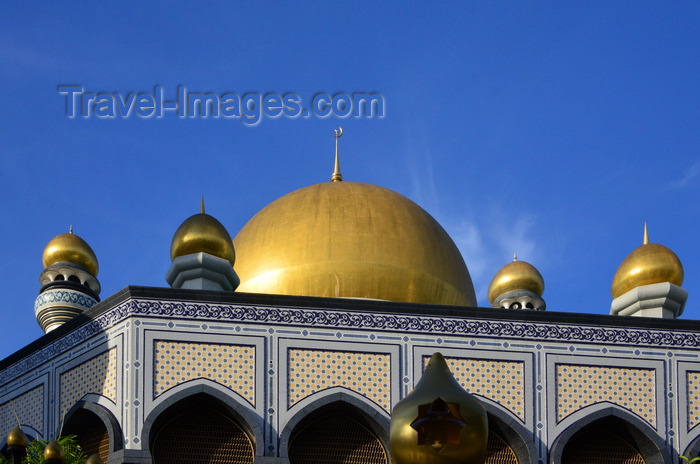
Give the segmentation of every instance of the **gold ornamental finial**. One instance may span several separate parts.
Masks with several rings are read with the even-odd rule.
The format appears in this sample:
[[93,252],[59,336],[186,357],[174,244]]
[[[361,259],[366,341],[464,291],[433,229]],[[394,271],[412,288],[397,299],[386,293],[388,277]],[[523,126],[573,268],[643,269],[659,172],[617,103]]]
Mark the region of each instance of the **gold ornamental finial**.
[[514,260],[514,262],[517,261],[517,252],[514,252],[513,262]]
[[72,234],[73,234],[73,227],[71,223],[69,226],[69,233]]
[[100,457],[98,454],[94,454],[90,456],[85,463],[86,464],[104,464],[104,462]]
[[431,358],[414,390],[395,405],[392,411],[390,429],[392,464],[481,464],[485,462],[488,433],[488,421],[485,407],[475,398],[463,389],[452,374],[443,356],[436,352]]
[[65,458],[65,453],[63,447],[55,440],[47,444],[44,450],[43,454],[45,462],[49,462],[53,464],[63,463]]
[[200,212],[201,214],[205,214],[205,208],[204,197],[202,194],[200,208]]
[[342,127],[338,126],[338,129],[334,130],[335,138],[335,158],[334,171],[332,175],[331,181],[334,182],[343,180],[342,175],[339,168],[339,151],[338,147],[339,143],[338,140],[343,134]]
[[645,221],[644,225],[644,229],[643,244],[645,244],[645,245],[649,243],[648,231],[647,227],[647,223]]

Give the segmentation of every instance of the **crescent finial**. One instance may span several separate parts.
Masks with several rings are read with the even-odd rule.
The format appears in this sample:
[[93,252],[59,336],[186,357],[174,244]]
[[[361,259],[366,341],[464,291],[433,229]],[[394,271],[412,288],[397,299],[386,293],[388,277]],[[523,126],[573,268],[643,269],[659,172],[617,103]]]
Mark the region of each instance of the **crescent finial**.
[[338,126],[337,130],[334,130],[335,138],[335,158],[334,171],[330,180],[333,182],[343,181],[342,175],[340,171],[339,164],[338,139],[342,136],[343,132],[342,127]]

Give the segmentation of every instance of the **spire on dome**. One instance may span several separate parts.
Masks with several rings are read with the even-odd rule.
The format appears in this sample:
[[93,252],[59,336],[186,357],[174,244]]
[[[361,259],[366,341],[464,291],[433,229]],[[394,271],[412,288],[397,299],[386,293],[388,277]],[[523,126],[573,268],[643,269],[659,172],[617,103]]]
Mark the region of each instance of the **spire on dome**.
[[338,147],[339,143],[338,140],[343,134],[342,127],[338,126],[338,129],[334,130],[335,138],[335,158],[334,171],[331,178],[331,182],[341,181],[343,180],[342,175],[340,171],[339,164],[339,151]]
[[200,214],[205,214],[205,210],[204,195],[202,195],[201,199],[200,210]]
[[645,221],[644,225],[644,229],[643,242],[645,245],[649,243],[649,238],[648,233],[647,224]]

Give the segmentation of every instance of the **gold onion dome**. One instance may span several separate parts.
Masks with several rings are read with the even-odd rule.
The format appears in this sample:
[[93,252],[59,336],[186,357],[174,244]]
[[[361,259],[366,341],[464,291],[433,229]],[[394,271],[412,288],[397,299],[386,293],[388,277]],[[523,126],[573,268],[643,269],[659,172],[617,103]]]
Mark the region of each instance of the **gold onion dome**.
[[99,455],[95,454],[94,454],[90,456],[85,463],[86,464],[104,464],[104,462]]
[[171,260],[181,256],[202,252],[228,260],[233,267],[235,260],[235,254],[231,237],[225,227],[215,218],[205,213],[204,208],[204,202],[202,199],[201,212],[188,218],[179,226],[172,239],[170,251]]
[[27,447],[28,443],[28,438],[24,432],[18,427],[14,427],[9,433],[7,437],[6,442],[8,446],[14,446]]
[[395,405],[392,411],[390,434],[392,460],[393,464],[484,464],[488,434],[488,422],[486,410],[480,402],[464,390],[453,376],[443,356],[436,352],[430,359],[421,378],[413,391]]
[[58,442],[54,440],[47,444],[44,450],[44,460],[48,461],[53,460],[63,462],[64,460],[64,451],[62,446]]
[[680,287],[684,278],[684,271],[680,260],[674,252],[665,246],[654,243],[649,243],[647,227],[645,223],[643,244],[631,252],[620,265],[613,279],[611,291],[614,299],[639,286],[667,282]]
[[236,270],[241,280],[238,291],[275,294],[376,299],[420,303],[475,306],[476,302],[472,282],[466,265],[457,247],[442,227],[421,207],[398,193],[375,185],[343,181],[334,174],[334,181],[308,186],[283,196],[260,211],[243,227],[234,240],[237,256]]
[[501,295],[514,290],[527,290],[532,292],[541,297],[544,291],[544,281],[538,270],[530,264],[524,261],[517,260],[517,256],[514,256],[514,260],[500,269],[493,278],[488,289],[488,299],[491,304]]
[[69,233],[60,234],[49,241],[43,252],[42,259],[44,267],[46,268],[53,264],[60,262],[69,262],[81,266],[96,277],[99,271],[99,267],[96,255],[89,245],[79,236],[74,234],[71,227]]

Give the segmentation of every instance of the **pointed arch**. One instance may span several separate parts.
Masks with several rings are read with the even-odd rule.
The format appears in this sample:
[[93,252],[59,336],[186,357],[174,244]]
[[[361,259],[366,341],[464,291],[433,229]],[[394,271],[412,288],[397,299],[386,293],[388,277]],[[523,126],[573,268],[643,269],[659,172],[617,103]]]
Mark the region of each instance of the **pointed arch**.
[[[301,443],[313,434],[309,432],[319,427],[339,427],[343,424],[349,428],[342,434],[333,434],[340,437],[351,435],[356,438],[357,443],[362,442],[361,447],[366,450],[365,454],[375,456],[378,460],[369,462],[388,462],[389,456],[389,430],[390,420],[389,416],[378,411],[375,405],[364,397],[342,388],[338,388],[325,391],[314,400],[298,410],[296,414],[289,420],[280,435],[279,456],[293,459],[295,455],[292,442],[296,440]],[[313,443],[305,443],[306,451],[312,447]],[[341,442],[338,446],[345,445]]]
[[[487,455],[491,452],[496,452],[499,447],[507,446],[513,454],[518,464],[527,464],[537,461],[537,447],[534,441],[534,434],[523,425],[521,421],[512,414],[497,404],[490,401],[482,401],[481,402],[486,408],[488,417],[489,439],[489,444],[487,450]],[[491,462],[487,456],[487,464]],[[502,443],[498,442],[499,439]]]
[[123,435],[121,427],[114,415],[106,408],[96,403],[85,400],[80,400],[74,404],[66,414],[63,429],[63,435],[76,435],[78,442],[83,450],[87,455],[98,454],[106,462],[111,454],[123,449]]
[[[231,437],[235,438],[236,443],[227,443],[222,446],[234,446],[241,450],[245,447],[245,440],[250,441],[251,451],[251,458],[263,455],[263,436],[262,419],[235,395],[226,393],[205,383],[199,383],[180,390],[169,396],[167,400],[159,403],[150,413],[145,420],[141,435],[142,439],[142,444],[153,452],[158,446],[156,442],[160,432],[179,423],[186,424],[188,420],[196,420],[207,424],[217,424],[230,432]],[[208,439],[211,443],[211,437],[192,436],[193,441],[201,438]],[[243,435],[237,432],[238,427]],[[212,429],[218,430],[216,425]]]
[[561,464],[568,445],[576,438],[586,433],[598,432],[614,435],[628,445],[641,456],[645,464],[667,464],[671,462],[666,449],[665,442],[649,424],[630,412],[612,403],[598,403],[582,409],[570,417],[567,421],[570,425],[563,430],[552,443],[549,460],[550,464]]

